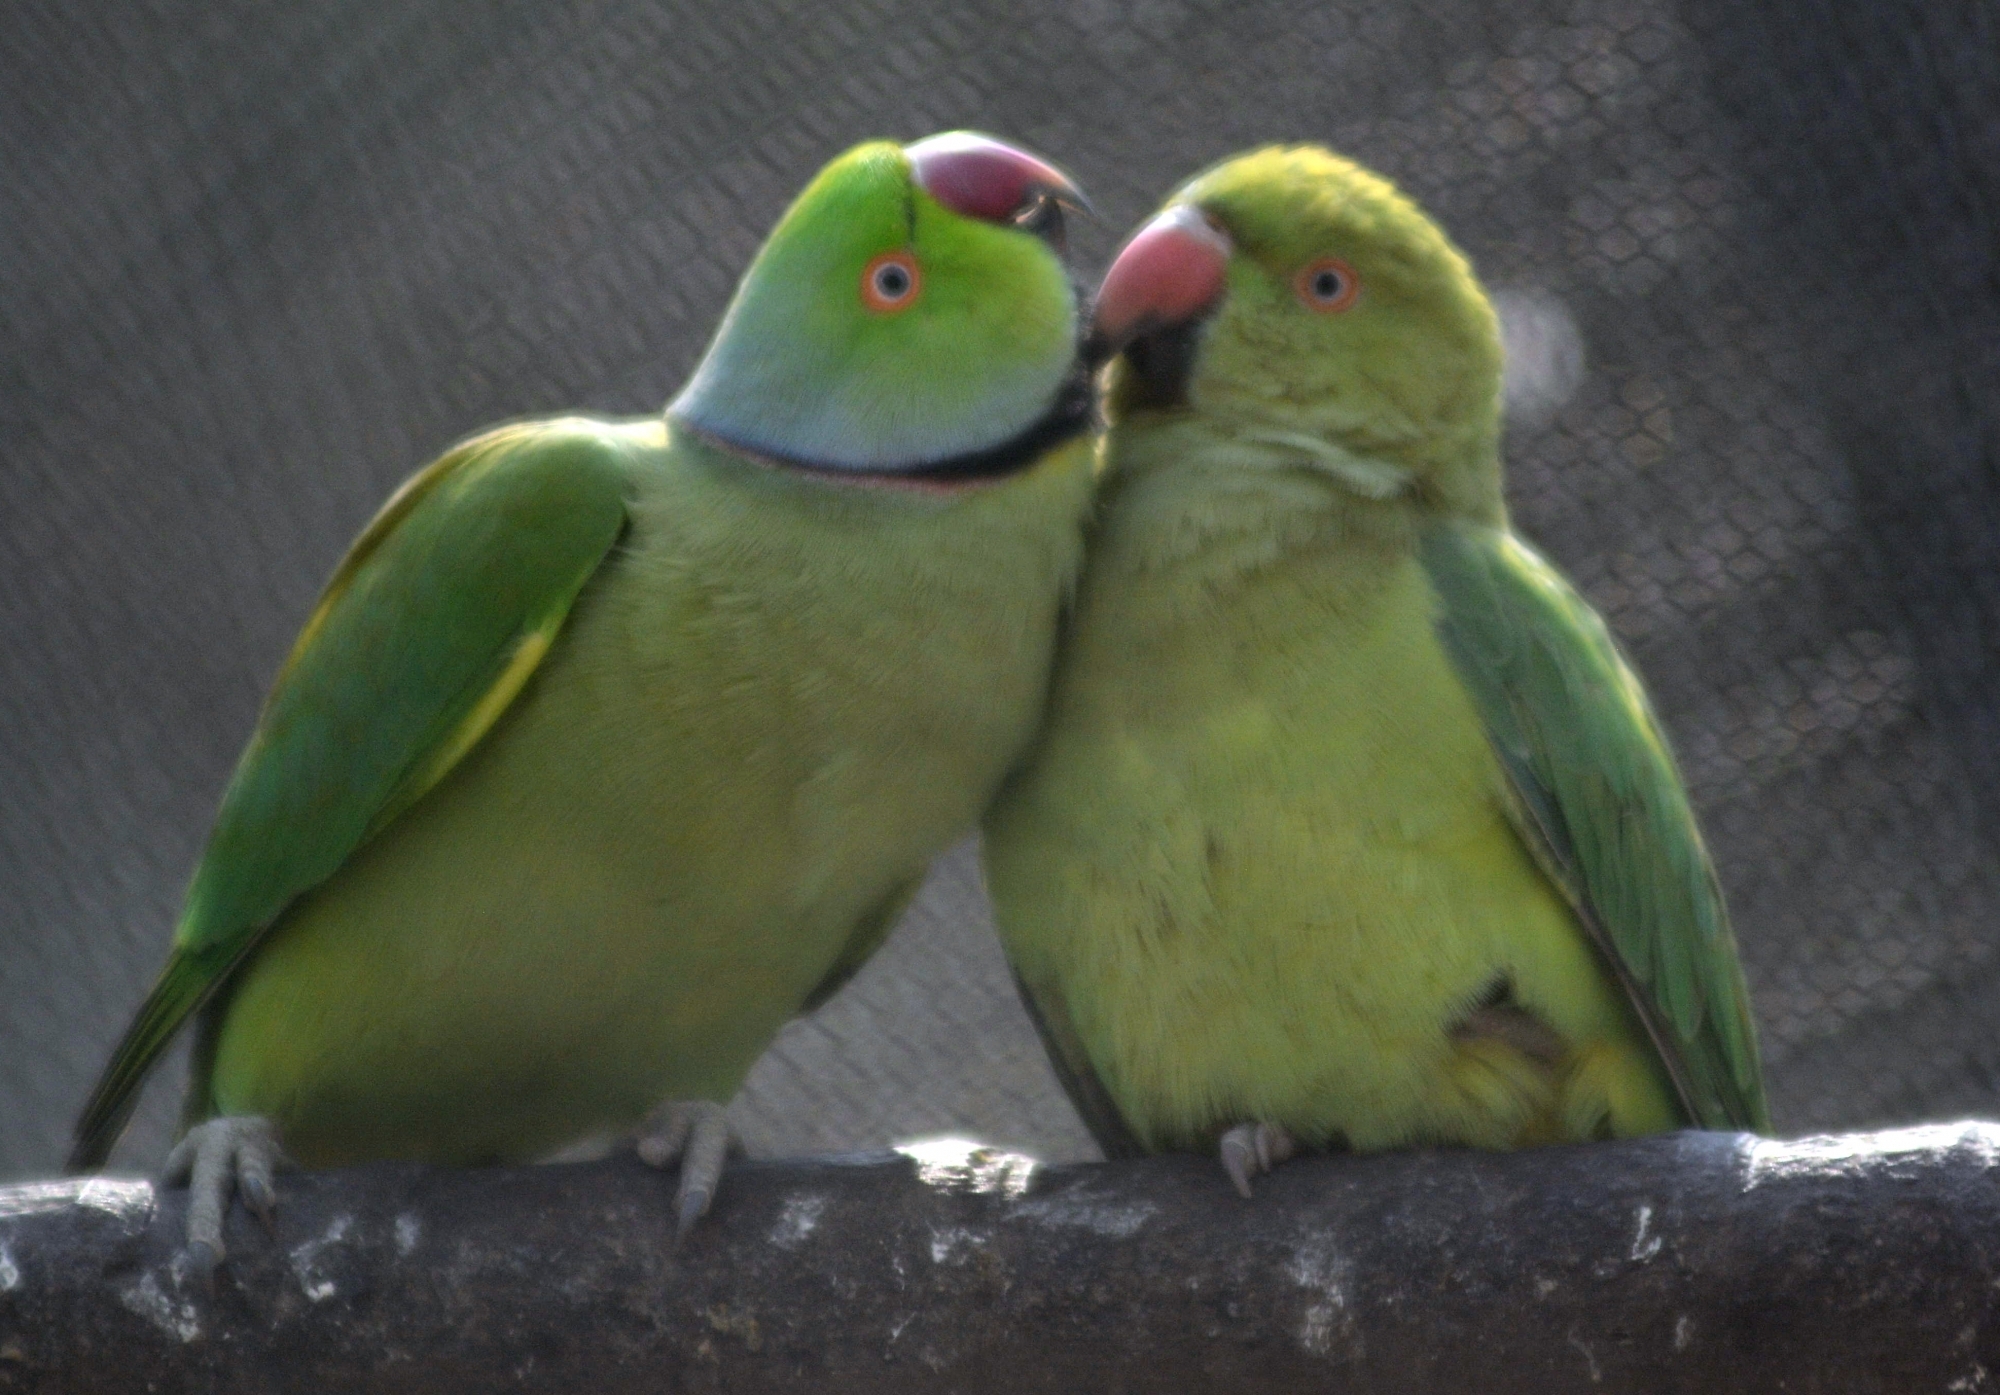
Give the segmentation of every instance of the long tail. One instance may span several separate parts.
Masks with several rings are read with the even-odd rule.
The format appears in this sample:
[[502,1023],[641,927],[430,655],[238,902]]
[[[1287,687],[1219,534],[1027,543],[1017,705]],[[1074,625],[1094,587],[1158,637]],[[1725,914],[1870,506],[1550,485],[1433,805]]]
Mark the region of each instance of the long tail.
[[126,1125],[138,1101],[141,1083],[192,1013],[201,1008],[228,975],[198,956],[176,949],[118,1045],[78,1119],[65,1170],[72,1174],[101,1168]]

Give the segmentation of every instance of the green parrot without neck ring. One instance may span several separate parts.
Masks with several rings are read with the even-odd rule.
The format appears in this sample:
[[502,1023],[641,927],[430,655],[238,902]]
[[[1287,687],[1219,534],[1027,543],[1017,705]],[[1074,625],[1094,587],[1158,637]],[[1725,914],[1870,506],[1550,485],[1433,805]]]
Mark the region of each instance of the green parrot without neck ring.
[[1059,651],[1047,730],[985,819],[987,870],[1005,945],[1059,1072],[1108,1154],[1218,1147],[1238,1190],[1300,1146],[1371,1150],[1430,1143],[1500,1148],[1696,1127],[1768,1129],[1754,1029],[1723,902],[1659,724],[1599,617],[1507,524],[1499,460],[1501,353],[1494,313],[1460,252],[1390,183],[1319,148],[1255,151],[1191,180],[1125,247],[1100,288],[1095,329],[1104,349],[1124,348],[1110,371],[1105,483],[1074,610]]
[[533,1159],[586,1134],[640,1123],[640,1154],[659,1164],[682,1152],[681,1227],[705,1210],[724,1156],[720,1108],[783,1022],[837,988],[881,941],[938,851],[971,826],[1038,720],[1059,606],[1077,567],[1096,458],[1076,296],[1059,254],[1068,180],[1042,161],[989,138],[956,132],[907,146],[865,143],[830,163],[789,209],[749,269],[707,354],[664,418],[618,423],[571,417],[501,427],[459,446],[405,484],[351,548],[281,671],[225,795],[160,976],[80,1119],[71,1168],[100,1166],[130,1112],[141,1080],[186,1019],[200,1015],[188,1124],[167,1173],[193,1177],[189,1238],[213,1267],[230,1187],[268,1216],[278,1147],[309,1166],[395,1157],[453,1163]]

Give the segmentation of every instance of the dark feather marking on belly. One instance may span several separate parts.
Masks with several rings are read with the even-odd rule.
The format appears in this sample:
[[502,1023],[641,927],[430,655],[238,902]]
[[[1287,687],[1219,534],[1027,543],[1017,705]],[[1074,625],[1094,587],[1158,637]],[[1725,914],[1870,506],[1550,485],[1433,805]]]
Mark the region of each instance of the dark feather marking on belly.
[[1530,1059],[1553,1070],[1563,1064],[1570,1054],[1570,1045],[1560,1034],[1534,1014],[1513,1001],[1513,986],[1507,975],[1498,975],[1461,1019],[1450,1028],[1449,1035],[1458,1042],[1494,1038]]

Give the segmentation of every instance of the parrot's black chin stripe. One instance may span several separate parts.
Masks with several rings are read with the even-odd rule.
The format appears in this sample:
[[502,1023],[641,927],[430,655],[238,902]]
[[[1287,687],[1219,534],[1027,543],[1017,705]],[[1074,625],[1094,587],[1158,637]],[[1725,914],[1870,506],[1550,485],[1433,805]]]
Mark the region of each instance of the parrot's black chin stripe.
[[1046,413],[1017,435],[990,448],[898,470],[868,473],[871,478],[952,482],[1001,478],[1022,472],[1059,445],[1091,429],[1096,411],[1092,370],[1083,356],[1077,357]]
[[869,469],[829,466],[748,449],[674,418],[678,427],[691,430],[734,454],[750,457],[775,467],[836,482],[864,486],[944,487],[993,481],[1024,472],[1057,446],[1092,429],[1096,415],[1093,362],[1080,353],[1046,412],[1016,435],[986,449],[892,469]]
[[1124,402],[1125,406],[1161,409],[1185,406],[1203,320],[1193,319],[1143,333],[1126,345],[1122,351],[1132,371]]

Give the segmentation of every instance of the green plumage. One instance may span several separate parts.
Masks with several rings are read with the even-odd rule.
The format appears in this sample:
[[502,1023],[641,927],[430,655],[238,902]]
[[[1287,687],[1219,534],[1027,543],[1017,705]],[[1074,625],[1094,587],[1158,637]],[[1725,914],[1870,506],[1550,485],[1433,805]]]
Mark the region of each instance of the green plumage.
[[[510,427],[455,449],[404,486],[351,548],[273,685],[255,734],[237,767],[183,908],[169,962],[85,1109],[72,1166],[100,1163],[128,1115],[143,1076],[191,1011],[205,1003],[293,900],[333,875],[368,837],[421,795],[439,773],[432,764],[526,644],[545,646],[627,522],[623,450],[614,433],[579,422],[568,428]],[[193,1117],[206,1116],[206,1085],[199,1084]]]
[[[1079,1108],[1109,1153],[1207,1147],[1236,1124],[1268,1121],[1311,1146],[1390,1147],[1429,1142],[1498,1147],[1698,1126],[1768,1128],[1751,1018],[1723,903],[1674,765],[1638,684],[1590,608],[1505,526],[1498,451],[1499,343],[1492,311],[1460,254],[1388,183],[1324,151],[1264,150],[1220,166],[1177,193],[1229,238],[1223,288],[1200,323],[1162,327],[1113,367],[1105,484],[1083,578],[1059,656],[1045,732],[986,817],[986,860],[1000,928],[1025,996]],[[1331,257],[1359,282],[1359,297],[1330,314],[1306,301],[1308,271]]]
[[1511,534],[1474,525],[1441,523],[1427,530],[1420,549],[1427,573],[1443,601],[1439,628],[1518,800],[1514,822],[1542,868],[1561,889],[1647,1029],[1691,1122],[1708,1127],[1769,1128],[1752,1019],[1723,901],[1671,756],[1645,695],[1598,616],[1549,565]]
[[[1033,729],[1060,598],[1074,575],[1095,455],[1079,428],[1047,429],[1075,353],[1074,299],[1052,250],[1029,232],[959,218],[915,186],[899,148],[875,143],[837,160],[791,209],[773,241],[821,244],[832,287],[760,257],[737,302],[811,301],[815,312],[750,356],[820,376],[827,401],[853,401],[846,374],[894,375],[899,401],[932,403],[935,454],[892,463],[914,474],[1037,432],[1051,446],[955,485],[802,469],[734,452],[676,418],[616,424],[573,418],[503,427],[456,449],[407,484],[353,546],[279,676],[228,790],[187,899],[167,966],[84,1111],[71,1166],[103,1161],[149,1068],[190,1014],[207,1006],[188,1115],[268,1115],[293,1156],[313,1166],[384,1156],[459,1162],[530,1158],[594,1130],[625,1127],[663,1099],[726,1100],[780,1024],[849,976],[886,933],[934,854],[968,826]],[[934,352],[958,305],[1016,304],[1030,333],[983,343],[996,374],[1048,385],[1037,401],[960,383],[979,361]],[[877,319],[860,300],[859,269],[888,249],[926,266],[933,298],[898,320]],[[727,373],[709,371],[705,392],[749,420]],[[709,357],[745,356],[740,327],[725,324]],[[790,428],[831,441],[846,428],[792,416]]]

